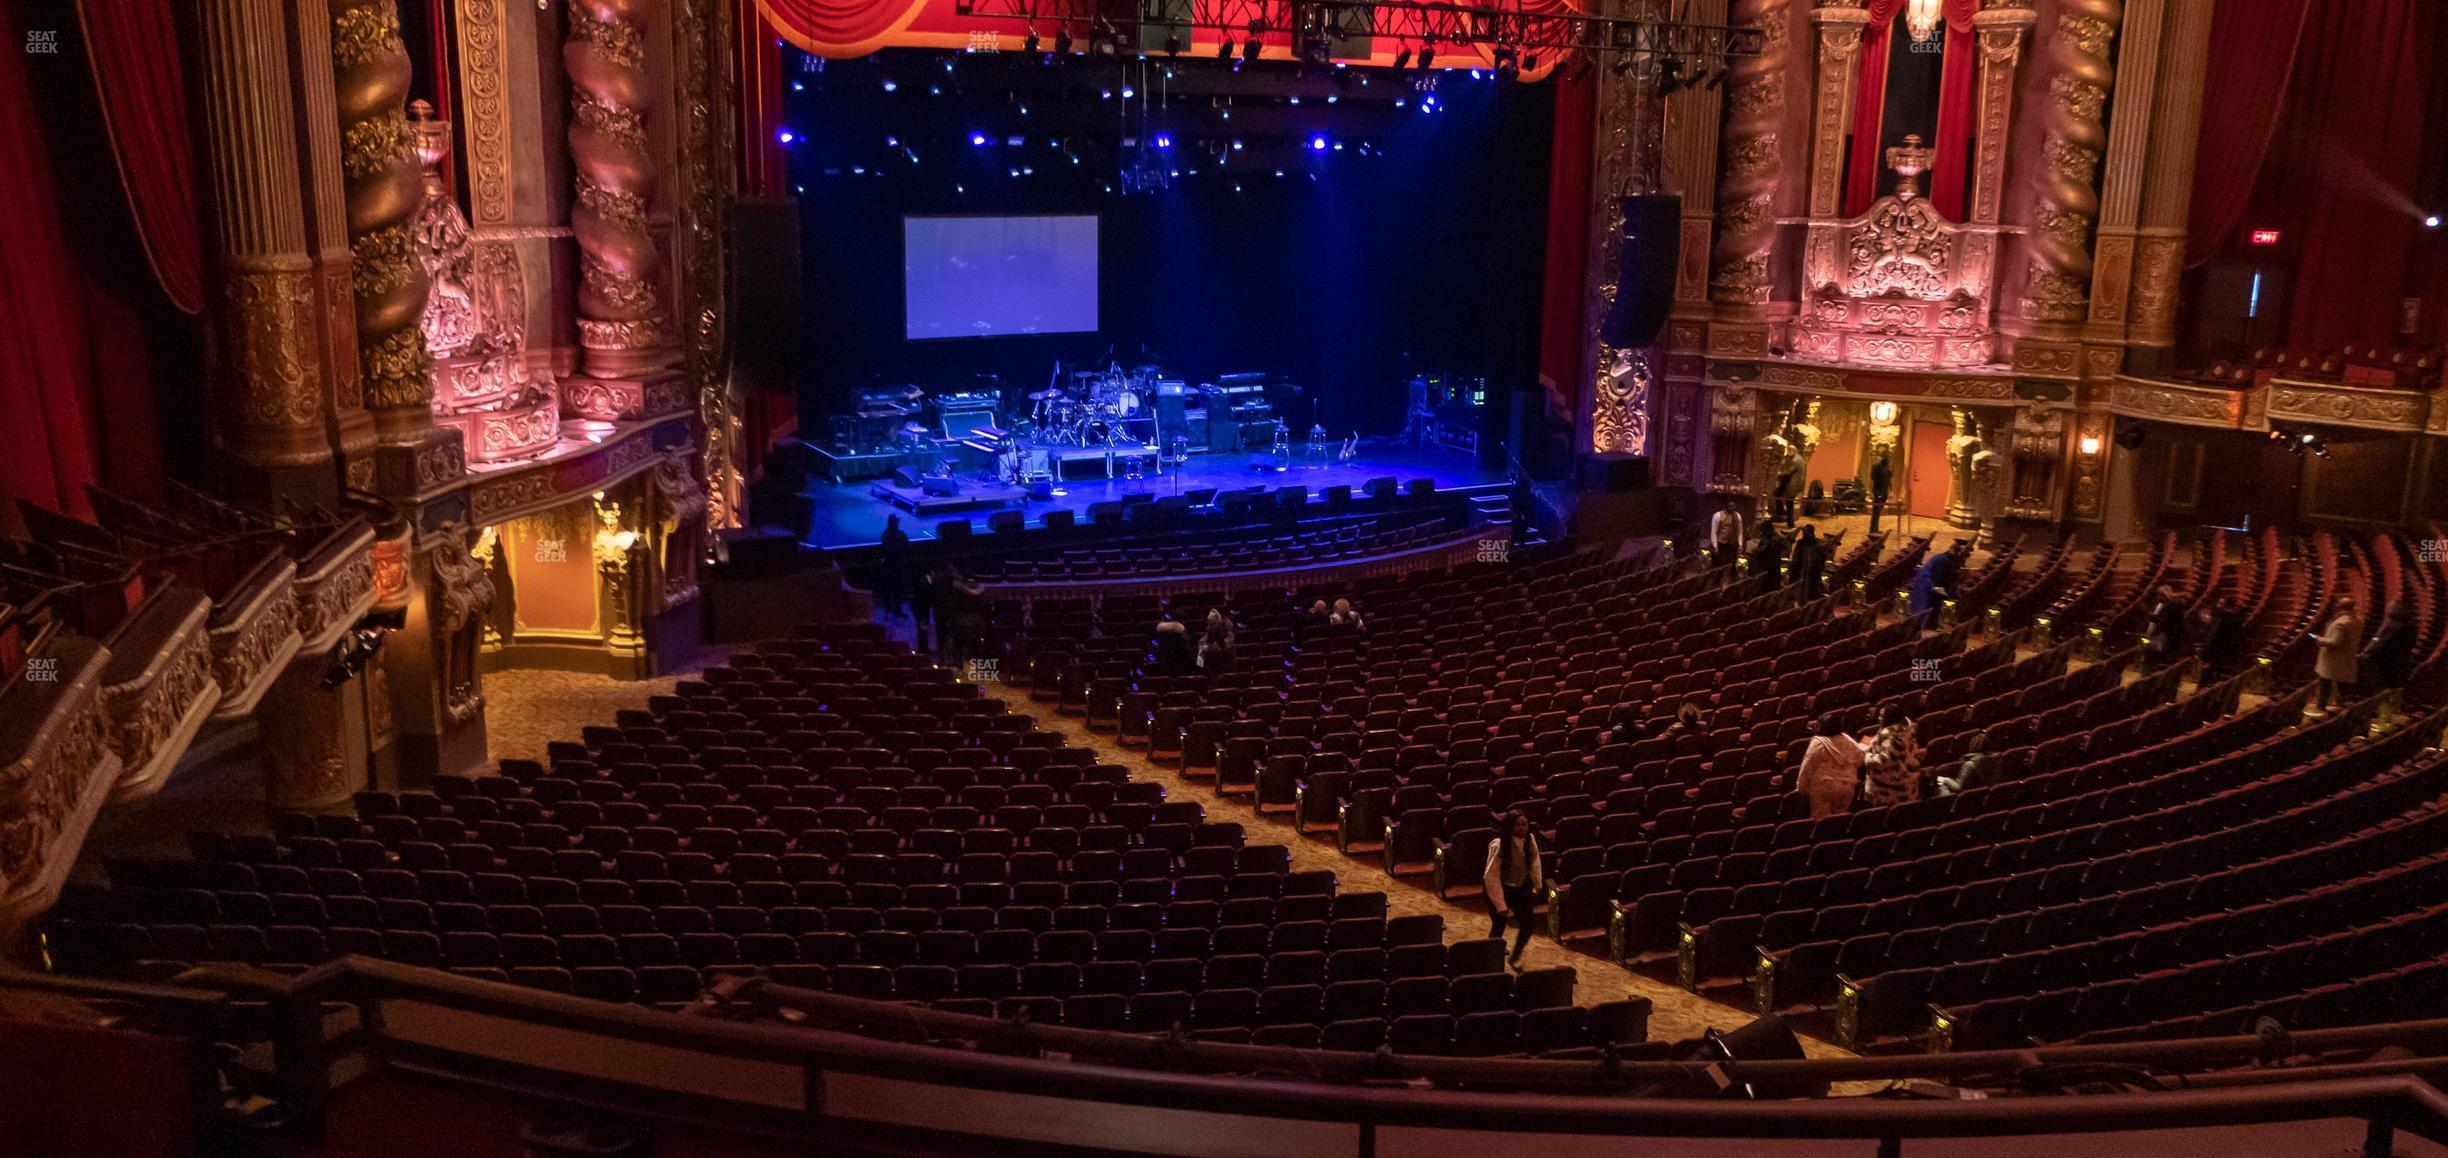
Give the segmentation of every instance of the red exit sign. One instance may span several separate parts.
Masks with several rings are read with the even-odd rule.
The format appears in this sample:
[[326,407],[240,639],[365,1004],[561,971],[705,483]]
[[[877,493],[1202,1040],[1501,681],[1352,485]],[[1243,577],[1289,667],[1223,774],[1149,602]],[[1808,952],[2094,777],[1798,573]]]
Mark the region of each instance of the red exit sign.
[[2256,229],[2251,231],[2249,236],[2251,244],[2258,246],[2273,246],[2279,243],[2281,235],[2280,231],[2275,229]]

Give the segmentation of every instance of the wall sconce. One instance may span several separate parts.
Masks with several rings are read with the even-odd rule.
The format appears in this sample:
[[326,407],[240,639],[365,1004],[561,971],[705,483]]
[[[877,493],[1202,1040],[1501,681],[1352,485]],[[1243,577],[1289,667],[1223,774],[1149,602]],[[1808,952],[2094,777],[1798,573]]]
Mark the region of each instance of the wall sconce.
[[2087,457],[2097,456],[2102,448],[2102,440],[2097,434],[2085,434],[2078,440],[2078,448],[2081,454]]
[[1899,411],[1896,403],[1889,401],[1877,401],[1870,404],[1869,413],[1873,423],[1880,426],[1890,426],[1895,424]]

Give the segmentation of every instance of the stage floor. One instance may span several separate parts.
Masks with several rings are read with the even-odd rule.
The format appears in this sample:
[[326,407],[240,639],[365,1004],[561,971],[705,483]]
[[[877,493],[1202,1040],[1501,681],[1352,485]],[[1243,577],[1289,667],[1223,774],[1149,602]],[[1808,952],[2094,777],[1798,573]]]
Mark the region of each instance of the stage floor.
[[[1506,482],[1504,470],[1480,468],[1475,455],[1440,447],[1415,447],[1395,439],[1362,440],[1350,464],[1300,465],[1280,472],[1252,467],[1252,460],[1266,456],[1247,453],[1204,453],[1192,455],[1184,469],[1141,480],[1088,478],[1059,483],[1054,498],[1020,503],[1033,527],[1049,510],[1068,509],[1083,522],[1088,505],[1137,493],[1163,495],[1205,487],[1229,490],[1257,484],[1267,486],[1303,485],[1313,493],[1330,486],[1350,485],[1357,489],[1368,480],[1389,475],[1403,481],[1424,477],[1433,478],[1441,489]],[[904,530],[914,539],[933,538],[935,518],[913,517],[871,492],[867,481],[839,484],[818,480],[806,492],[814,503],[808,545],[824,548],[868,546],[878,541],[889,515],[902,513]],[[981,533],[990,509],[977,509],[942,517],[969,519]]]

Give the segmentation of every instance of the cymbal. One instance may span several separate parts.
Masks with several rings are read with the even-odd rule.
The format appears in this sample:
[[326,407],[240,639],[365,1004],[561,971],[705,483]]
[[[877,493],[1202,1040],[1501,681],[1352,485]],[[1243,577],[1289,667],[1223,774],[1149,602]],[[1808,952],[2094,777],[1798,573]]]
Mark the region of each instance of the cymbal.
[[1039,401],[1058,396],[1060,391],[1052,389],[1046,389],[1029,393],[1025,396],[1031,401]]

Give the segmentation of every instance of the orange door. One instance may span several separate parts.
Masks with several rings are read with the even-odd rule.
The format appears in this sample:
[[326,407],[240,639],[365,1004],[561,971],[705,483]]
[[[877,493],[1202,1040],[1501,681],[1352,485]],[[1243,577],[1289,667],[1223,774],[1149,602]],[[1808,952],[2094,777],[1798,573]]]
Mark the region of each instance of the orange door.
[[1941,518],[1945,516],[1949,482],[1949,468],[1945,446],[1953,434],[1950,424],[1915,420],[1911,426],[1911,437],[1908,451],[1906,496],[1908,513],[1916,517]]

